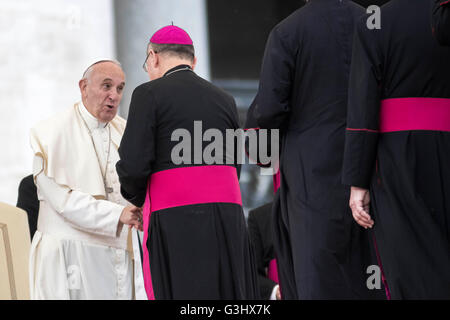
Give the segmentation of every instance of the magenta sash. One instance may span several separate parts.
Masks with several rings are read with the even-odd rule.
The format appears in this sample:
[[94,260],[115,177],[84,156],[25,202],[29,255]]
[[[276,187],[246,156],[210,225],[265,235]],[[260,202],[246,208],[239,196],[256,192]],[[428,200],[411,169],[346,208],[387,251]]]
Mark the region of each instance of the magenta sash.
[[280,168],[274,176],[273,174],[273,181],[274,193],[276,193],[276,192],[280,187]]
[[143,261],[144,283],[149,301],[155,299],[153,288],[150,268],[149,253],[147,247],[148,232],[150,224],[151,213],[156,211],[174,207],[205,203],[233,203],[242,205],[240,189],[236,168],[231,166],[210,165],[212,166],[204,166],[177,168],[162,171],[152,174],[148,183],[146,197],[143,210],[143,226],[144,230],[143,249]]
[[272,259],[269,263],[268,270],[268,278],[277,283],[278,285],[279,283],[279,281],[278,272],[276,259]]
[[380,132],[383,133],[401,131],[423,130],[438,131],[446,131],[450,132],[450,99],[440,98],[394,98],[381,101],[380,118]]
[[149,179],[143,211],[143,224],[144,234],[142,247],[143,251],[143,269],[144,285],[147,295],[148,300],[155,300],[150,269],[149,255],[147,247],[148,231],[150,221],[151,209],[149,194],[150,179]]

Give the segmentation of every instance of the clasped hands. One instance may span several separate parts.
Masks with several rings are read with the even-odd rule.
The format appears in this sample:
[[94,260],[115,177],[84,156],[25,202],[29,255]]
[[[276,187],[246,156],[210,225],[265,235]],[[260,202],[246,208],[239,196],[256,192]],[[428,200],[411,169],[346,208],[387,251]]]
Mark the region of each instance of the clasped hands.
[[120,222],[129,226],[130,230],[133,227],[137,229],[138,230],[143,231],[143,212],[142,208],[137,207],[133,205],[129,205],[131,206],[126,206],[123,210],[120,218]]

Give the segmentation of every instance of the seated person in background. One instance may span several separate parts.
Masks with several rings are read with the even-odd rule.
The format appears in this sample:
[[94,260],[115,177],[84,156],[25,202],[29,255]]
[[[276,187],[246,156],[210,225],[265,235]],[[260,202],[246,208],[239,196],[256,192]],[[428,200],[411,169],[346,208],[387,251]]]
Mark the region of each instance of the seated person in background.
[[27,213],[30,232],[30,238],[32,239],[35,232],[37,228],[37,223],[39,207],[39,203],[37,195],[37,190],[33,180],[33,175],[29,175],[21,180],[19,187],[18,194],[18,198],[16,206],[26,211]]
[[276,270],[276,263],[274,258],[274,254],[272,232],[272,217],[271,213],[272,207],[272,202],[249,211],[248,222],[249,235],[254,249],[258,272],[258,279],[260,290],[261,299],[279,300],[281,299],[277,273]]

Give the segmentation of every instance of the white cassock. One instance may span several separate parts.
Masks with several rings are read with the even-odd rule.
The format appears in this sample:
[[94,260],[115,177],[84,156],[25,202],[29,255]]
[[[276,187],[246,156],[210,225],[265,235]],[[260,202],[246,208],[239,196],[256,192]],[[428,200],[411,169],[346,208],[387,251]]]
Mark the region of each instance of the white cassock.
[[[119,221],[123,208],[128,204],[120,194],[120,186],[114,164],[119,160],[118,148],[126,121],[117,116],[110,124],[100,122],[80,103],[60,114],[37,125],[31,132],[31,144],[35,154],[33,166],[33,172],[40,202],[37,231],[33,237],[30,255],[30,299],[147,299],[144,288],[137,231],[132,228],[132,239],[127,225],[122,225]],[[104,186],[111,187],[113,191],[108,193]],[[92,134],[92,140],[89,134],[89,130]]]

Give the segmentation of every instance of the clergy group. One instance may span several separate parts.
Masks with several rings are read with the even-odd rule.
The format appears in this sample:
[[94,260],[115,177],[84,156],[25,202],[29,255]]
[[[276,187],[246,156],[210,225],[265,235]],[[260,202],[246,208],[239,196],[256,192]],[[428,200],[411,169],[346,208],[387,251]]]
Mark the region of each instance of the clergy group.
[[[351,0],[311,0],[274,27],[267,40],[256,97],[248,110],[245,126],[240,129],[238,111],[233,96],[194,73],[197,60],[193,41],[185,30],[172,24],[157,30],[143,47],[146,51],[143,68],[150,80],[133,89],[127,121],[117,115],[127,79],[119,61],[97,60],[86,69],[79,82],[80,100],[31,128],[30,139],[33,152],[33,176],[39,202],[38,225],[32,240],[29,268],[31,299],[139,299],[146,300],[199,299],[232,300],[279,299],[292,300],[315,299],[450,299],[450,49],[450,1],[438,0],[391,0],[380,8],[380,26],[369,29],[367,22],[371,15]],[[192,147],[181,150],[177,156],[192,161],[174,162],[173,151],[178,143],[172,134],[180,129],[194,137],[199,120],[204,132],[218,132],[225,138],[227,130],[279,130],[279,153],[268,166],[276,168],[273,203],[264,207],[264,217],[255,211],[247,229],[239,183],[241,164],[234,149],[213,150],[217,163],[193,158],[207,150],[212,138],[192,141]],[[380,272],[381,288],[368,286],[368,267],[376,265]]]

